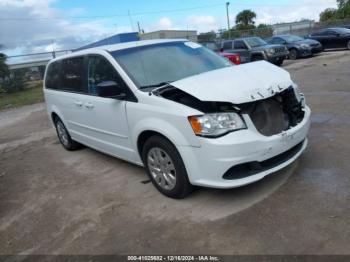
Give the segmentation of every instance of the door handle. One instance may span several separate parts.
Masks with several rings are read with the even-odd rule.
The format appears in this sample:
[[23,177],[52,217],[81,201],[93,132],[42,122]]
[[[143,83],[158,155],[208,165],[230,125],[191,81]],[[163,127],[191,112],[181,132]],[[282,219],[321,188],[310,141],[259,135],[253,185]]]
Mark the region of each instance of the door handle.
[[86,104],[85,102],[85,107],[89,109],[95,108],[94,107],[94,106],[91,102],[87,102]]
[[76,106],[80,107],[84,104],[80,101],[76,101],[74,102]]

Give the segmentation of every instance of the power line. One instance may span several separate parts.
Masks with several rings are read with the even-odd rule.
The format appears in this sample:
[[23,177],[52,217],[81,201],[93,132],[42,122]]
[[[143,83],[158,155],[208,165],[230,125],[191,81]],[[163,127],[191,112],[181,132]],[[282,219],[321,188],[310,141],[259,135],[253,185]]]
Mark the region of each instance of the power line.
[[[168,9],[155,11],[137,12],[133,13],[131,12],[123,14],[100,15],[90,16],[83,16],[61,17],[0,17],[0,21],[28,21],[35,20],[39,21],[41,20],[45,21],[50,20],[78,19],[89,19],[108,18],[121,17],[138,16],[167,13],[173,13],[201,9],[209,8],[213,7],[224,6],[225,2],[219,4],[205,5],[186,8],[172,9]],[[255,4],[257,3],[252,4],[239,2],[234,2],[231,6],[240,6],[253,8],[256,7],[297,7],[314,6],[314,4],[301,4],[303,5],[297,4]],[[330,5],[335,3],[328,2]]]
[[0,17],[0,21],[20,21],[41,20],[53,20],[74,19],[90,19],[103,18],[124,17],[129,17],[130,15],[135,16],[139,16],[153,14],[170,13],[187,11],[192,10],[208,8],[213,7],[222,6],[225,4],[213,4],[211,5],[206,5],[187,8],[176,9],[160,10],[156,11],[140,12],[134,12],[136,13],[129,12],[126,14],[114,14],[108,15],[86,16],[64,17],[22,17],[18,18],[12,17]]

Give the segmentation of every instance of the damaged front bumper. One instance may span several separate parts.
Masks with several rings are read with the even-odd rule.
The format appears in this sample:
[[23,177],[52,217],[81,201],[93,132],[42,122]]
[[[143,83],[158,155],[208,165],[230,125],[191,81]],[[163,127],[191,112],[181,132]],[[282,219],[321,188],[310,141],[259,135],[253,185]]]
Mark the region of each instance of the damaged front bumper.
[[[307,135],[310,124],[310,110],[307,106],[303,109],[305,113],[303,120],[297,125],[281,133],[270,136],[265,136],[256,130],[253,123],[248,115],[243,115],[249,129],[237,131],[216,139],[199,138],[202,146],[198,148],[183,146],[178,148],[185,164],[190,182],[195,185],[218,188],[232,188],[241,186],[252,183],[261,179],[270,174],[279,170],[293,162],[303,152],[307,145]],[[243,166],[247,169],[238,175],[236,167]],[[233,169],[236,173],[230,174]]]

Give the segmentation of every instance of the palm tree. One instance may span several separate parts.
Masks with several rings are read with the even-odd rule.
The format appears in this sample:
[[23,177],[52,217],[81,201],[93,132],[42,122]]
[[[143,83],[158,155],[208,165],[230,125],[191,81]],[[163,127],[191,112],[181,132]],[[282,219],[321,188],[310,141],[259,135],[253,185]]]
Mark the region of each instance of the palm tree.
[[250,10],[244,10],[237,14],[236,19],[236,24],[239,25],[244,25],[242,26],[246,27],[250,25],[254,25],[254,20],[256,17],[257,16],[256,13]]

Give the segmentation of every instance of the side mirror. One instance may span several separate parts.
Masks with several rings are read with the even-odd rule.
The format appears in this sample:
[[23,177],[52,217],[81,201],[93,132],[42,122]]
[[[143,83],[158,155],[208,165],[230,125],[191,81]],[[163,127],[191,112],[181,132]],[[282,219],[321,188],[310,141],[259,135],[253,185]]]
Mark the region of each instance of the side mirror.
[[224,48],[220,48],[220,52],[224,52]]
[[97,85],[96,92],[97,90],[97,95],[101,97],[118,99],[119,100],[124,100],[126,99],[126,95],[123,89],[114,81],[103,81]]

